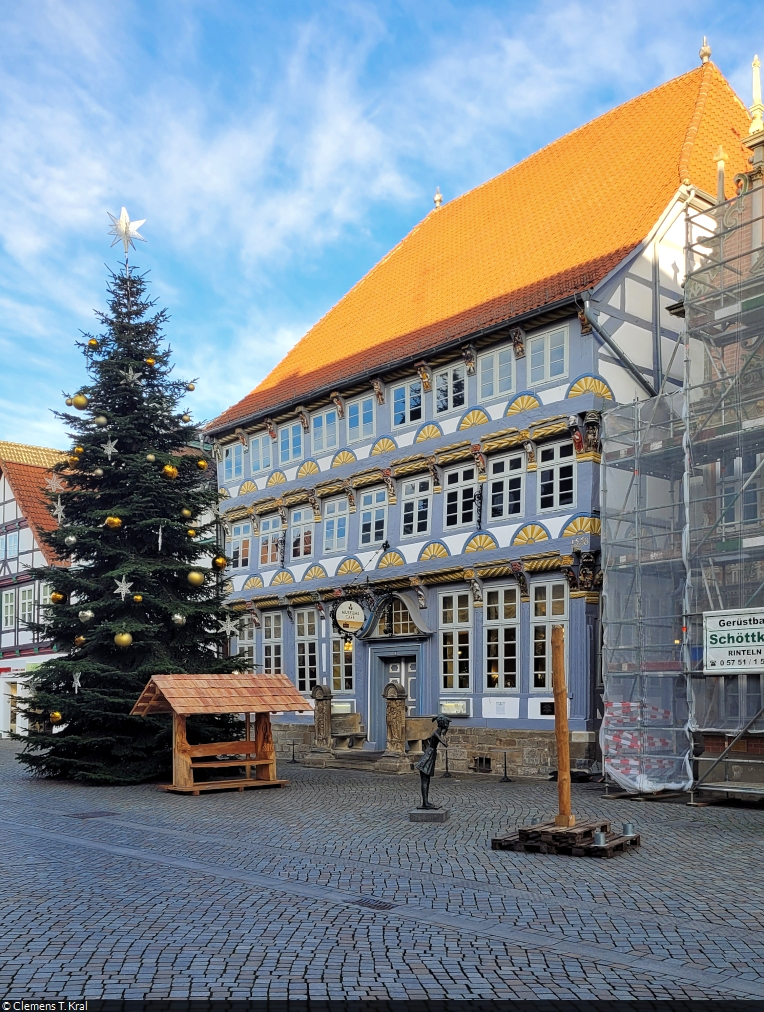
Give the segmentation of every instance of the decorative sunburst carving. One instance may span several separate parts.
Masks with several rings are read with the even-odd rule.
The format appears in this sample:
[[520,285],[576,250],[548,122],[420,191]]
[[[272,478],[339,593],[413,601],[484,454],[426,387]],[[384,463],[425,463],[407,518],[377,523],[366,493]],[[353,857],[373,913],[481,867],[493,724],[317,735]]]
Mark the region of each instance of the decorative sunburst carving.
[[475,426],[485,424],[491,420],[482,409],[473,408],[464,416],[459,425],[459,430],[463,430]]
[[271,582],[271,586],[286,584],[292,584],[295,582],[292,574],[287,570],[283,570],[276,574]]
[[318,464],[312,460],[305,460],[298,470],[297,475],[298,478],[302,478],[314,474],[318,474],[320,470]]
[[221,487],[218,491],[218,495],[220,499],[230,499],[230,494],[227,488]]
[[223,588],[223,592],[225,595],[229,595],[233,593],[234,589],[233,583],[230,579],[224,583]]
[[397,449],[396,444],[390,436],[384,436],[377,440],[377,441],[372,448],[371,455],[377,455],[389,452]]
[[387,551],[382,557],[379,562],[378,567],[380,569],[403,566],[406,562],[401,555],[396,551]]
[[594,394],[604,399],[613,401],[613,395],[608,385],[601,378],[589,375],[580,378],[573,383],[567,393],[567,398],[573,398],[589,392]]
[[355,462],[357,459],[355,454],[351,450],[343,449],[338,452],[333,458],[331,466],[333,468],[342,466],[349,463]]
[[311,566],[304,575],[303,580],[306,581],[318,579],[323,579],[327,577],[327,573],[323,566],[316,564]]
[[426,561],[432,559],[444,558],[449,557],[449,552],[446,546],[438,542],[431,542],[422,549],[419,558],[420,561]]
[[238,495],[243,495],[257,490],[255,483],[250,480],[246,480],[240,487],[238,491]]
[[363,568],[356,558],[346,558],[339,566],[335,575],[342,576],[353,574],[357,574],[363,572]]
[[245,590],[254,589],[263,587],[263,581],[261,577],[257,575],[249,577],[244,584],[242,589]]
[[498,547],[494,539],[488,533],[479,533],[472,537],[464,549],[465,553],[469,553],[492,550]]
[[587,533],[598,536],[601,532],[601,522],[599,518],[591,517],[576,517],[567,524],[562,533],[561,537],[568,537],[583,533]]
[[286,483],[287,479],[283,471],[277,470],[272,473],[268,479],[267,486],[272,486],[281,484]]
[[548,535],[545,529],[539,524],[528,524],[516,533],[512,541],[512,545],[518,545],[533,544],[542,541],[548,540]]
[[417,443],[436,438],[442,435],[442,431],[438,425],[434,423],[428,423],[423,426],[418,433],[415,440]]
[[540,402],[533,394],[520,394],[508,406],[504,416],[509,416],[540,407]]

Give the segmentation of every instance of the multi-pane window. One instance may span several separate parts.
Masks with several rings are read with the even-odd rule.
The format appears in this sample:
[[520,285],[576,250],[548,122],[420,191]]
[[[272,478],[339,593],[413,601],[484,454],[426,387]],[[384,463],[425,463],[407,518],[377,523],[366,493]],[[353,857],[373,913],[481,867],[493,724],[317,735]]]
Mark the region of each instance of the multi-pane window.
[[384,607],[378,625],[378,634],[383,635],[413,635],[419,632],[404,602],[397,597],[393,597]]
[[551,634],[553,625],[565,625],[567,621],[567,598],[566,583],[533,584],[532,593],[531,642],[532,658],[531,689],[550,689],[552,684],[551,657]]
[[272,439],[268,432],[253,437],[250,442],[251,470],[254,475],[260,472],[270,470],[271,466],[272,452]]
[[431,501],[431,482],[429,477],[402,482],[402,536],[425,535],[429,533],[430,525]]
[[445,594],[440,598],[441,612],[440,618],[441,686],[443,690],[461,690],[470,688],[471,662],[471,612],[470,595],[466,593]]
[[466,402],[465,377],[465,368],[462,364],[436,373],[435,378],[435,405],[437,413],[442,413],[464,406]]
[[539,510],[556,510],[574,504],[575,459],[573,443],[568,442],[540,448],[538,477],[539,487]]
[[228,481],[242,476],[243,472],[243,456],[244,446],[239,442],[225,447],[224,452],[224,480]]
[[241,665],[243,670],[247,672],[254,672],[255,668],[254,649],[254,625],[251,616],[244,616],[239,623],[239,632],[237,638],[237,657],[241,658]]
[[0,560],[3,560],[6,556],[6,535],[2,534],[0,537]]
[[345,497],[324,502],[324,552],[346,551],[347,540],[348,501]]
[[313,551],[313,511],[309,508],[292,509],[291,520],[290,543],[290,555],[291,559],[307,558],[311,556]]
[[759,522],[759,482],[753,476],[758,463],[758,454],[754,451],[741,451],[735,448],[722,451],[718,467],[724,510],[722,516],[722,527]]
[[332,659],[332,689],[336,692],[342,692],[353,691],[354,686],[353,673],[353,665],[354,653],[352,641],[349,645],[344,640],[334,639],[331,641]]
[[51,589],[50,585],[46,583],[42,583],[40,586],[40,600],[39,602],[41,606],[46,606],[51,604],[50,599]]
[[279,542],[281,535],[281,521],[277,514],[262,520],[260,524],[260,566],[278,563],[279,559]]
[[356,400],[348,405],[347,412],[348,441],[355,441],[374,435],[374,396],[369,396]]
[[421,420],[423,416],[422,385],[420,379],[394,387],[392,393],[393,425],[397,427],[416,422]]
[[278,674],[283,673],[282,653],[282,614],[278,612],[264,614],[262,619],[263,639],[263,671],[267,674]]
[[338,444],[338,417],[336,408],[332,408],[313,416],[312,421],[312,445],[311,449],[313,453],[318,453],[336,448]]
[[475,465],[470,465],[452,470],[445,475],[445,525],[446,529],[472,525],[477,521],[475,500],[478,484],[477,473]]
[[250,561],[251,535],[251,523],[242,523],[231,525],[231,536],[226,543],[227,555],[230,561],[228,565],[232,568],[248,568]]
[[302,458],[302,435],[303,431],[301,422],[298,422],[281,427],[278,431],[279,463],[285,464]]
[[567,330],[562,328],[531,339],[527,342],[528,348],[529,374],[531,386],[564,377],[567,373]]
[[19,596],[19,619],[22,624],[28,624],[34,622],[34,586],[20,589]]
[[520,516],[523,512],[523,491],[524,457],[521,453],[508,457],[489,461],[489,499],[488,510],[490,519],[495,520]]
[[478,360],[479,390],[479,400],[484,401],[512,392],[514,386],[514,354],[512,348],[508,347],[480,356]]
[[362,493],[361,498],[360,525],[361,532],[360,539],[361,545],[380,544],[385,541],[386,533],[386,515],[387,511],[386,498],[386,490],[381,488]]
[[487,690],[518,689],[518,623],[519,619],[518,592],[516,587],[487,590],[485,600],[485,685]]
[[318,679],[316,613],[314,609],[301,609],[296,612],[297,682],[299,692],[310,692],[316,685]]
[[3,629],[13,629],[15,625],[15,590],[3,591],[2,598],[2,625]]

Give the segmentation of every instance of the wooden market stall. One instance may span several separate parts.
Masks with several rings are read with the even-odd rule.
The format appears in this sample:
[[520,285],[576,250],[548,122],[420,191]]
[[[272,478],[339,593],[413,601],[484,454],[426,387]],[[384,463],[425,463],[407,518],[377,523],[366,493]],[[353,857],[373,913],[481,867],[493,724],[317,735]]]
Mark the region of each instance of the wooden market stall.
[[[276,712],[300,712],[312,709],[310,703],[300,695],[285,675],[210,674],[170,674],[152,676],[130,713],[141,716],[172,712],[173,724],[173,784],[160,788],[168,791],[198,795],[202,791],[285,786],[289,781],[277,779],[275,753],[269,714]],[[246,734],[243,740],[190,745],[186,736],[186,720],[189,715],[241,713],[245,714]],[[201,781],[195,779],[195,773],[221,768],[240,769],[244,774],[225,779]],[[251,714],[255,715],[253,739]],[[237,757],[219,759],[221,755]]]

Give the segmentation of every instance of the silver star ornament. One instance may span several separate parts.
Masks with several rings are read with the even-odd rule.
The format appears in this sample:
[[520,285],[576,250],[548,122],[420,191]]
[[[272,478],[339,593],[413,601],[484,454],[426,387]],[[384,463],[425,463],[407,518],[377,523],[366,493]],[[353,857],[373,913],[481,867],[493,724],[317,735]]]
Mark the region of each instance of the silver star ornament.
[[64,515],[64,509],[62,505],[60,495],[57,499],[56,505],[51,511],[52,514],[56,519],[60,527],[63,523]]
[[239,621],[234,621],[230,615],[226,615],[225,620],[223,621],[218,620],[219,626],[218,632],[223,633],[229,638],[235,634],[238,634],[239,630]]
[[110,463],[112,455],[116,453],[116,446],[117,440],[113,440],[109,437],[106,443],[101,446],[104,452],[107,456]]
[[125,598],[130,594],[133,583],[128,581],[124,575],[120,580],[114,580],[118,588],[112,593],[120,595],[122,602],[124,602]]
[[126,371],[120,370],[120,374],[123,378],[121,382],[124,385],[132,385],[134,384],[141,385],[142,381],[139,375],[134,370],[131,365]]
[[61,481],[58,476],[54,474],[46,480],[46,486],[48,490],[54,493],[58,493],[64,490],[64,485]]
[[112,247],[121,241],[123,245],[126,257],[131,246],[135,249],[133,239],[138,239],[142,241],[147,241],[139,234],[138,229],[144,224],[145,219],[134,221],[130,221],[126,208],[122,207],[120,215],[118,218],[107,212],[113,226],[108,230],[110,235],[114,235],[115,237],[112,243]]

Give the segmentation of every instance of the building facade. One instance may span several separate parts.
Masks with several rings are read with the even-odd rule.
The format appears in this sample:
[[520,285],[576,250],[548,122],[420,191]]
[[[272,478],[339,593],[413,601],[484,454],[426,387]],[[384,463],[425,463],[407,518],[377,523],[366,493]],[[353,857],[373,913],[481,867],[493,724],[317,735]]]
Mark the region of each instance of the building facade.
[[[231,643],[249,670],[286,672],[306,696],[319,684],[331,689],[333,712],[361,714],[368,749],[386,747],[384,686],[392,680],[405,686],[409,715],[449,714],[456,767],[494,769],[504,750],[515,773],[538,773],[554,767],[551,626],[563,625],[573,755],[591,761],[601,713],[599,519],[600,415],[605,406],[647,397],[681,380],[680,322],[670,310],[682,297],[685,215],[713,203],[717,168],[713,152],[731,130],[744,130],[747,113],[717,69],[707,60],[701,67],[599,118],[461,198],[437,208],[320,321],[252,393],[213,422],[208,431],[216,440],[231,605],[241,616],[240,635]],[[362,605],[364,625],[352,635],[339,628],[334,611],[346,599]]]
[[12,733],[25,733],[27,720],[18,711],[18,700],[27,695],[27,679],[29,672],[46,659],[55,655],[54,645],[48,640],[30,629],[28,624],[40,622],[40,608],[49,603],[50,587],[30,575],[33,568],[52,564],[54,556],[42,540],[41,534],[55,527],[55,520],[48,511],[45,493],[49,482],[56,480],[49,469],[62,458],[55,450],[0,441],[0,736],[7,737]]

